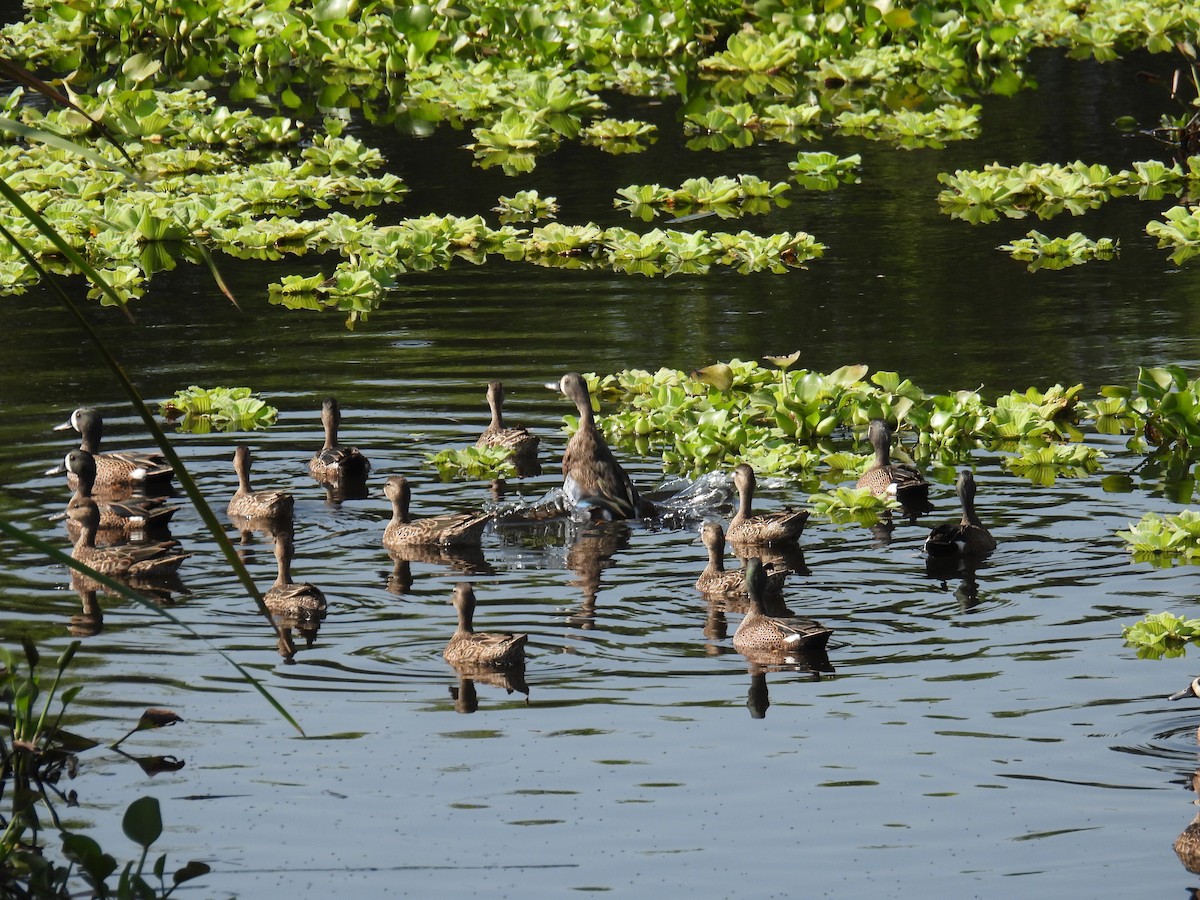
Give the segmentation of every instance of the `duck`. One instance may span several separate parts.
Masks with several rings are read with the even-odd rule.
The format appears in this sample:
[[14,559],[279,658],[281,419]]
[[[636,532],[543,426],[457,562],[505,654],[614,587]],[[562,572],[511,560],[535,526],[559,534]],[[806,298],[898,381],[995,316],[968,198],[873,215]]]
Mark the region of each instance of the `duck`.
[[752,513],[753,496],[756,486],[756,478],[752,467],[744,462],[735,467],[733,479],[739,495],[739,508],[730,523],[727,536],[731,543],[754,544],[770,544],[796,541],[802,533],[809,516],[808,510],[787,510],[756,515]]
[[538,436],[531,433],[524,426],[505,426],[503,419],[503,411],[504,387],[501,381],[490,381],[486,391],[486,396],[491,412],[491,422],[476,441],[476,447],[496,447],[510,450],[513,454],[526,456],[536,453],[540,440]]
[[[100,451],[103,428],[102,417],[94,408],[80,407],[73,411],[69,419],[52,430],[75,429],[81,436],[79,449],[94,456],[96,472],[94,487],[100,489],[138,487],[146,489],[159,489],[168,485],[174,474],[173,468],[163,455],[128,451],[104,453]],[[68,469],[67,476],[68,486],[74,490],[77,485],[77,476]]]
[[452,602],[458,612],[458,626],[442,653],[444,658],[453,665],[469,664],[499,666],[514,665],[524,661],[524,650],[528,637],[524,634],[494,633],[480,633],[474,632],[472,623],[476,600],[471,583],[461,582],[455,586]]
[[228,504],[227,509],[228,516],[238,516],[250,519],[291,519],[293,514],[294,500],[291,494],[285,491],[275,490],[254,491],[251,487],[249,477],[252,460],[249,448],[245,445],[237,445],[234,455],[234,468],[240,485]]
[[893,497],[909,510],[918,514],[929,510],[928,495],[929,485],[920,471],[912,466],[890,462],[891,432],[886,422],[881,419],[872,419],[868,426],[868,438],[875,451],[875,460],[857,480],[855,488],[868,489],[875,495]]
[[565,494],[574,506],[586,508],[596,518],[613,520],[653,516],[654,504],[641,497],[633,482],[615,458],[596,424],[589,391],[583,377],[577,373],[569,372],[556,383],[549,383],[545,386],[561,393],[574,403],[579,413],[579,424],[564,450],[562,465]]
[[[721,525],[717,522],[709,521],[704,523],[701,529],[701,538],[708,551],[708,563],[694,585],[701,593],[740,597],[747,596],[745,573],[741,570],[726,570],[724,566],[725,534]],[[768,594],[776,595],[781,594],[787,571],[773,571],[768,574],[765,589]]]
[[289,619],[310,620],[325,618],[328,603],[322,591],[310,583],[292,581],[290,568],[293,555],[293,537],[288,531],[275,534],[274,550],[277,563],[277,576],[273,584],[263,596],[263,603],[273,615]]
[[322,403],[321,418],[325,435],[323,447],[309,461],[309,471],[318,481],[327,482],[365,480],[370,471],[370,463],[357,448],[338,445],[338,431],[341,415],[338,401],[333,397],[328,397]]
[[1200,697],[1200,676],[1196,676],[1185,688],[1174,693],[1168,697],[1168,700],[1175,701],[1187,698],[1193,698]]
[[176,572],[181,564],[191,554],[181,551],[179,542],[173,540],[135,545],[96,547],[95,541],[100,522],[100,509],[92,498],[80,497],[69,513],[81,530],[72,550],[72,557],[103,575],[124,579],[168,576]]
[[800,618],[778,618],[767,615],[763,608],[766,583],[766,573],[759,558],[752,557],[746,561],[745,570],[746,590],[749,598],[748,609],[733,637],[733,646],[741,653],[759,651],[788,652],[824,648],[833,631],[812,620]]
[[[143,535],[148,532],[165,530],[179,507],[167,505],[164,498],[137,498],[126,501],[109,500],[97,503],[100,515],[99,529],[117,532],[126,537]],[[94,502],[93,491],[96,475],[96,465],[94,456],[85,450],[75,449],[66,454],[62,465],[51,470],[49,474],[56,474],[65,471],[74,475],[76,480],[75,491],[67,506],[68,532],[74,532],[80,527],[78,517],[72,516],[72,510],[89,501]]]
[[965,469],[960,472],[956,484],[956,490],[963,512],[961,520],[954,524],[943,524],[932,529],[925,542],[924,549],[929,556],[979,556],[990,552],[996,548],[997,542],[980,520],[975,510],[974,501],[976,486],[972,473]]
[[409,510],[411,491],[407,480],[404,476],[393,475],[388,478],[384,488],[384,495],[392,502],[393,516],[385,528],[383,540],[384,547],[393,548],[413,545],[476,546],[480,544],[482,533],[492,515],[487,512],[451,514],[415,519],[410,519]]

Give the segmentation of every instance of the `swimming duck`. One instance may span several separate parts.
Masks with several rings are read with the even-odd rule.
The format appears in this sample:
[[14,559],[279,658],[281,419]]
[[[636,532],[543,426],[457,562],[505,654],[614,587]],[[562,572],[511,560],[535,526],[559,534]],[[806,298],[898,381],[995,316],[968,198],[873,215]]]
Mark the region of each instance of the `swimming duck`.
[[563,455],[564,492],[573,504],[594,510],[596,517],[612,520],[654,515],[654,505],[642,498],[628,475],[616,460],[596,424],[587,385],[580,374],[566,373],[557,384],[549,382],[546,386],[563,394],[574,403],[579,413],[578,429],[568,442]]
[[1182,699],[1200,697],[1200,676],[1197,676],[1183,689],[1174,693],[1167,698],[1171,701],[1174,701]]
[[766,615],[763,607],[766,579],[766,573],[759,559],[751,558],[746,561],[745,570],[746,589],[749,599],[749,608],[733,637],[733,646],[741,652],[752,651],[794,651],[825,646],[832,631],[812,620],[799,618],[777,618]]
[[[148,489],[165,487],[173,477],[173,468],[162,455],[136,452],[100,453],[103,427],[102,416],[93,408],[76,408],[67,422],[55,427],[54,431],[74,428],[81,435],[80,448],[94,456],[96,469],[95,488],[106,489],[113,487],[141,486]],[[67,476],[68,486],[74,489],[77,485],[77,476],[68,470]]]
[[[137,536],[149,531],[166,529],[171,519],[179,507],[166,505],[165,498],[139,498],[124,502],[112,500],[97,503],[100,514],[99,529],[119,532],[126,536]],[[79,530],[79,519],[71,514],[73,509],[88,501],[94,501],[93,490],[96,474],[95,458],[85,450],[75,449],[65,455],[63,465],[49,471],[55,474],[65,470],[75,476],[76,488],[67,508],[69,534]]]
[[[697,589],[703,593],[742,597],[747,596],[745,571],[739,570],[726,570],[724,566],[725,534],[720,523],[708,521],[704,523],[701,529],[702,540],[708,551],[708,564],[696,582]],[[768,594],[779,594],[782,590],[787,571],[774,571],[768,574],[765,589]]]
[[479,545],[484,527],[492,517],[490,513],[466,513],[411,519],[409,515],[411,492],[406,478],[402,476],[390,476],[385,485],[384,494],[392,502],[393,516],[384,530],[383,545],[390,548],[416,544],[450,546]]
[[752,513],[752,505],[756,482],[755,474],[748,464],[742,463],[735,468],[733,478],[739,494],[739,508],[730,523],[727,536],[731,543],[769,544],[798,540],[810,514],[805,510],[786,510],[756,515]]
[[239,487],[228,503],[227,514],[252,519],[291,519],[293,514],[294,500],[289,492],[278,490],[255,491],[251,488],[249,476],[252,460],[249,448],[244,445],[237,445],[234,456],[234,469],[238,477]]
[[325,618],[328,603],[321,590],[311,584],[291,581],[290,567],[293,554],[293,541],[290,532],[280,532],[275,535],[275,553],[278,570],[276,579],[272,586],[263,596],[264,603],[270,612],[277,616],[305,620]]
[[532,433],[522,426],[505,427],[502,410],[504,394],[503,384],[499,381],[491,381],[488,385],[486,395],[491,412],[491,422],[475,443],[477,447],[492,446],[511,450],[514,455],[529,455],[535,453],[541,439]]
[[95,541],[100,521],[100,510],[93,499],[81,497],[68,514],[79,524],[81,532],[72,550],[72,557],[104,575],[120,578],[150,578],[173,574],[190,554],[181,551],[179,542],[175,540],[143,544],[96,548]]
[[949,556],[958,555],[969,556],[985,554],[995,549],[998,543],[981,522],[975,510],[974,501],[976,487],[972,472],[963,469],[956,481],[956,490],[963,512],[960,522],[955,524],[943,524],[932,529],[925,543],[925,552],[931,556]]
[[928,494],[929,486],[922,474],[915,467],[890,462],[891,431],[883,419],[872,419],[868,427],[868,438],[875,451],[875,460],[856,482],[857,489],[868,488],[877,496],[892,496],[913,513],[929,512]]
[[453,664],[484,664],[496,666],[513,665],[523,660],[527,634],[474,633],[472,622],[476,601],[471,584],[463,581],[455,586],[452,602],[458,612],[458,626],[443,652],[444,659]]
[[338,429],[341,417],[339,404],[335,398],[330,397],[323,400],[321,415],[325,436],[323,447],[309,462],[309,470],[313,477],[322,482],[365,480],[370,471],[370,463],[356,447],[338,446]]

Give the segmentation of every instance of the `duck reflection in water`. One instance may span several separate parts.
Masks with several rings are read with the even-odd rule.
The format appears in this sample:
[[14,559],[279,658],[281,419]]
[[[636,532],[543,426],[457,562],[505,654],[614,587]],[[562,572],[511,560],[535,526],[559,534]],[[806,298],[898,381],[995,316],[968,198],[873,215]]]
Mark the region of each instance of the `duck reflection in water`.
[[800,672],[803,677],[794,680],[809,682],[821,681],[825,674],[832,674],[834,669],[824,648],[811,648],[803,651],[789,659],[781,661],[776,654],[751,655],[748,669],[750,680],[746,704],[752,718],[758,719],[765,718],[770,703],[767,676],[768,672]]
[[394,565],[386,580],[386,590],[397,596],[410,592],[414,579],[411,564],[415,562],[439,566],[467,575],[493,575],[495,570],[485,557],[481,547],[469,546],[456,546],[452,547],[410,545],[394,547],[388,551]]
[[628,548],[631,534],[630,528],[624,522],[608,522],[598,521],[586,525],[575,534],[567,550],[566,564],[577,576],[569,583],[582,589],[583,599],[578,611],[568,618],[569,623],[580,628],[587,629],[593,627],[603,570],[611,566],[615,554]]
[[501,667],[487,667],[461,663],[450,663],[458,674],[458,684],[450,687],[450,695],[454,703],[455,711],[464,714],[475,713],[478,709],[478,697],[475,684],[481,683],[503,689],[509,694],[516,692],[525,695],[525,704],[529,705],[529,687],[525,677],[524,659]]

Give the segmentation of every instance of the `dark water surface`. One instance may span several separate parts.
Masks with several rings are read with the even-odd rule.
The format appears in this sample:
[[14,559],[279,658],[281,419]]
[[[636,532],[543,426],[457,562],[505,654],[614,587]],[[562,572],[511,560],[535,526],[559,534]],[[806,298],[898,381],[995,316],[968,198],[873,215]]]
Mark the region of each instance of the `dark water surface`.
[[[454,623],[448,596],[464,572],[438,562],[411,562],[411,584],[402,595],[380,538],[389,510],[380,490],[386,474],[408,474],[419,513],[476,508],[493,500],[484,483],[438,483],[423,454],[470,443],[486,422],[483,383],[497,377],[508,385],[508,417],[540,432],[545,475],[505,486],[505,497],[535,499],[556,486],[564,402],[539,386],[568,370],[681,367],[801,349],[803,365],[822,371],[856,361],[907,376],[930,392],[982,386],[987,395],[1055,383],[1132,384],[1139,365],[1198,362],[1198,267],[1177,271],[1142,229],[1168,202],[1113,201],[1085,217],[970,227],[938,213],[936,173],[995,161],[1103,161],[1115,170],[1159,152],[1147,139],[1118,137],[1108,123],[1132,113],[1149,126],[1167,106],[1165,88],[1133,78],[1139,68],[1167,69],[1153,57],[1105,67],[1039,58],[1040,92],[986,101],[983,140],[909,153],[862,141],[832,138],[822,148],[863,154],[863,183],[828,194],[795,193],[791,207],[743,225],[759,232],[808,229],[831,248],[809,271],[778,276],[642,279],[499,264],[415,276],[352,334],[337,315],[290,312],[266,304],[264,285],[290,270],[315,271],[325,260],[225,267],[246,311],[234,312],[196,267],[157,277],[130,327],[109,311],[92,312],[145,396],[158,399],[190,384],[249,384],[281,409],[279,426],[245,438],[256,449],[255,486],[291,487],[297,498],[295,575],[325,589],[331,609],[314,642],[286,665],[189,506],[177,515],[172,533],[192,552],[172,612],[204,636],[204,643],[121,599],[104,599],[103,631],[86,639],[71,674],[87,684],[77,703],[83,732],[106,743],[122,735],[146,706],[171,707],[185,722],[125,742],[131,755],[172,754],[187,765],[156,778],[103,747],[84,754],[64,818],[123,860],[136,852],[119,830],[125,805],[145,793],[162,800],[170,863],[203,858],[214,866],[197,896],[561,895],[564,889],[646,895],[765,896],[789,893],[896,896],[1167,896],[1197,885],[1170,847],[1188,822],[1200,711],[1164,701],[1195,674],[1193,660],[1137,661],[1119,630],[1151,610],[1195,614],[1196,569],[1135,564],[1113,533],[1148,510],[1175,511],[1191,485],[1143,468],[1129,493],[1104,493],[1099,479],[1137,467],[1122,438],[1088,437],[1108,455],[1099,475],[1035,488],[981,450],[974,459],[981,511],[1001,546],[973,576],[929,577],[920,550],[926,526],[901,526],[884,546],[868,530],[811,521],[802,542],[810,576],[790,579],[788,605],[833,627],[829,672],[752,672],[729,642],[740,616],[710,609],[692,585],[705,560],[696,530],[633,526],[569,537],[563,527],[490,527],[474,572],[480,628],[529,632],[528,697],[480,682],[473,716],[456,712],[471,692],[439,655]],[[71,444],[51,428],[83,402],[103,410],[109,448],[148,445],[137,421],[81,336],[45,293],[9,298],[0,343],[0,502],[6,515],[63,548],[64,484],[42,474]],[[718,155],[680,152],[669,135],[641,158],[566,147],[522,181],[465,168],[464,133],[444,131],[421,143],[364,131],[415,189],[408,203],[378,212],[381,221],[433,212],[479,213],[524,186],[560,196],[562,222],[615,222],[613,191],[626,184],[745,172],[782,181],[797,148],[772,144]],[[81,603],[63,569],[4,542],[0,624],[5,646],[33,634],[48,657],[65,644]],[[330,392],[344,404],[343,440],[363,448],[376,467],[371,499],[330,506],[304,467],[320,440],[317,407]],[[1031,229],[1121,239],[1119,260],[1034,275],[993,248]],[[229,436],[179,436],[177,448],[220,510],[234,487]],[[216,646],[256,673],[309,733],[299,739],[212,649]],[[244,544],[252,572],[265,588],[275,573],[269,542],[259,533]],[[807,499],[799,485],[769,480],[761,489],[764,507]],[[657,461],[623,455],[635,479],[651,488],[665,480]],[[932,522],[955,517],[952,489],[937,484]],[[670,123],[671,108],[633,109]]]

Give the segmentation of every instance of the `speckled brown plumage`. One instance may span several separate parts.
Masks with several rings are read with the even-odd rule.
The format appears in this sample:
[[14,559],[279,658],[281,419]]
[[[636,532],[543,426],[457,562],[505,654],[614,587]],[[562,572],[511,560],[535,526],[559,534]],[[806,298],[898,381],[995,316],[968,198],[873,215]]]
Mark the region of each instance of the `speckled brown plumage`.
[[294,502],[292,495],[286,491],[276,490],[268,490],[256,491],[252,489],[249,476],[252,463],[252,458],[248,446],[240,445],[235,449],[234,460],[234,467],[240,485],[228,504],[227,513],[231,516],[239,516],[250,519],[290,520],[293,514]]
[[[58,426],[54,430],[74,429],[81,434],[80,448],[94,457],[96,472],[94,489],[104,491],[114,488],[142,487],[148,490],[164,488],[173,477],[173,469],[163,455],[128,451],[104,453],[100,451],[103,428],[102,418],[96,410],[89,408],[76,408],[68,421]],[[68,470],[67,476],[68,486],[73,489],[77,487],[77,476]]]
[[481,447],[488,446],[509,449],[515,455],[529,456],[536,453],[540,440],[538,436],[531,433],[524,426],[506,426],[503,419],[503,407],[504,391],[503,384],[498,381],[492,381],[488,385],[486,394],[491,413],[490,423],[477,440],[476,446]]
[[568,442],[563,454],[562,467],[565,494],[573,505],[591,509],[598,517],[608,519],[625,519],[654,515],[654,505],[641,497],[629,476],[619,464],[596,425],[589,392],[584,379],[578,373],[566,373],[558,383],[546,386],[562,393],[574,403],[579,413],[579,426]]
[[80,534],[72,550],[72,557],[104,575],[123,579],[139,577],[147,578],[174,573],[190,554],[181,551],[179,541],[170,541],[96,548],[95,541],[100,519],[100,512],[95,500],[80,497],[68,513],[80,526]]
[[873,419],[868,425],[868,438],[875,451],[875,460],[856,482],[857,489],[867,488],[878,496],[891,496],[907,507],[917,512],[929,511],[928,494],[929,486],[924,477],[915,467],[890,462],[891,433],[886,423],[880,419]]
[[455,546],[478,545],[485,527],[492,516],[487,512],[452,514],[414,519],[409,514],[411,492],[407,479],[402,476],[390,476],[383,491],[392,504],[393,516],[385,528],[382,544],[387,547],[400,547],[410,545],[430,545]]
[[[697,589],[706,594],[715,594],[734,597],[747,597],[745,572],[741,570],[726,570],[724,564],[725,536],[723,528],[718,522],[704,522],[701,531],[702,540],[708,551],[708,563],[696,582]],[[778,595],[782,591],[787,571],[769,572],[764,590],[768,594]]]
[[810,515],[807,510],[788,510],[754,515],[752,509],[753,497],[756,485],[754,470],[747,464],[743,463],[735,467],[733,479],[739,495],[739,507],[730,523],[727,536],[731,543],[744,544],[771,544],[798,540]]
[[452,602],[458,612],[458,626],[444,650],[444,658],[453,665],[467,664],[501,666],[514,664],[524,659],[524,649],[528,635],[501,633],[478,633],[473,630],[473,617],[476,601],[472,586],[464,581],[455,586]]
[[282,532],[275,535],[275,553],[277,564],[277,577],[271,588],[263,595],[263,601],[269,611],[276,616],[303,620],[324,618],[327,610],[327,601],[322,591],[310,583],[293,582],[290,569],[293,553],[293,541],[290,533]]
[[773,651],[784,652],[825,646],[832,631],[813,620],[794,617],[785,619],[772,617],[764,612],[764,594],[766,574],[759,559],[749,558],[745,567],[747,593],[749,598],[748,610],[733,637],[733,646],[740,651]]
[[978,556],[988,553],[996,548],[997,542],[980,520],[974,506],[976,486],[972,473],[964,469],[957,479],[956,490],[963,512],[960,522],[940,525],[932,529],[925,543],[925,552],[931,556]]
[[313,477],[322,482],[335,482],[341,480],[365,480],[370,471],[370,463],[356,447],[338,445],[338,431],[341,417],[339,404],[335,398],[330,397],[323,400],[321,418],[324,429],[324,444],[309,462],[309,470]]
[[[179,507],[166,505],[165,498],[150,498],[140,497],[124,501],[108,500],[96,501],[100,514],[99,529],[129,537],[139,537],[149,533],[166,531],[171,519]],[[71,514],[73,509],[85,501],[94,501],[93,490],[96,472],[94,457],[86,451],[77,449],[67,453],[60,468],[74,474],[76,478],[76,487],[67,509],[68,533],[74,538],[79,537],[80,525],[78,518]]]

